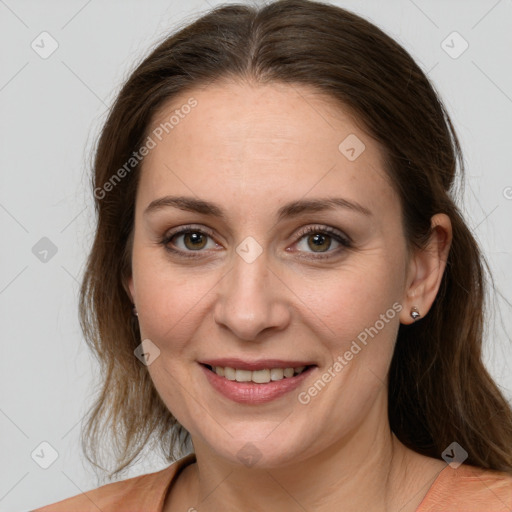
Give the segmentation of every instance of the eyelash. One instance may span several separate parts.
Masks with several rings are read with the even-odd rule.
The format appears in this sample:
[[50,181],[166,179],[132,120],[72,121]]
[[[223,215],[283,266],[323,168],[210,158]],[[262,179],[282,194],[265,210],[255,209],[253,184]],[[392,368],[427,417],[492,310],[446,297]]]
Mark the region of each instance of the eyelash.
[[[201,253],[201,250],[195,251],[184,251],[180,249],[173,249],[168,245],[173,238],[184,234],[197,233],[208,236],[213,239],[213,233],[209,230],[202,227],[196,227],[192,225],[166,235],[159,243],[169,252],[187,258],[197,258],[202,256],[193,252]],[[317,234],[328,235],[340,244],[345,248],[351,248],[352,244],[351,240],[336,229],[326,226],[309,226],[301,230],[297,235],[299,241],[307,235],[312,233]],[[339,250],[329,251],[325,253],[311,253],[313,259],[324,259],[332,257],[334,252],[338,254]]]

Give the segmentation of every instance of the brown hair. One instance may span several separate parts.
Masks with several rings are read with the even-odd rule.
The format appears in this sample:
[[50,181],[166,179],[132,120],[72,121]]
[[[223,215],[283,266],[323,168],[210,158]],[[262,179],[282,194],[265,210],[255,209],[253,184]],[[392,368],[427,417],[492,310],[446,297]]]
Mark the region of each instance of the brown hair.
[[441,286],[430,311],[421,321],[400,327],[389,375],[389,420],[392,431],[406,446],[424,455],[440,459],[444,449],[455,440],[470,454],[465,463],[512,473],[512,410],[482,363],[486,263],[453,198],[458,164],[463,176],[463,161],[460,146],[449,116],[427,77],[404,49],[373,24],[339,7],[307,0],[281,0],[259,8],[241,5],[219,6],[166,39],[144,59],[127,80],[114,103],[98,140],[92,181],[98,226],[80,292],[80,319],[85,338],[98,359],[102,370],[101,388],[89,412],[82,440],[85,456],[97,466],[101,435],[108,434],[116,464],[112,477],[130,465],[151,440],[158,443],[167,461],[172,461],[190,447],[188,434],[176,421],[155,390],[147,370],[133,354],[141,341],[125,282],[131,271],[131,255],[136,190],[141,164],[137,164],[111,187],[104,186],[143,144],[153,117],[161,106],[176,95],[226,77],[261,83],[276,82],[311,86],[352,111],[368,133],[382,145],[387,172],[401,199],[404,231],[409,249],[423,247],[431,232],[430,218],[437,213],[446,213],[452,221],[453,240]]

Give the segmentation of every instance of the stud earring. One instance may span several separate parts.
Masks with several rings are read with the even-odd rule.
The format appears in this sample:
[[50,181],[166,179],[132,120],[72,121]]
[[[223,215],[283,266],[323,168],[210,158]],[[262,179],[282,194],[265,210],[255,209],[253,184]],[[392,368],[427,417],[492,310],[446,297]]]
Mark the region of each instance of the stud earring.
[[411,309],[410,314],[414,321],[417,321],[421,316],[417,307],[415,306],[414,305]]
[[132,313],[134,316],[138,316],[138,312],[137,312],[135,304],[132,304],[133,308],[132,309]]

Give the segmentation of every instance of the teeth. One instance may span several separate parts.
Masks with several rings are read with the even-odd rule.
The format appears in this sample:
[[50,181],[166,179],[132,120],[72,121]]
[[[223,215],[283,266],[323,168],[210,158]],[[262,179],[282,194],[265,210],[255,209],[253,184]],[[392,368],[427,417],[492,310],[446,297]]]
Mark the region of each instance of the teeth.
[[[224,369],[224,375],[228,380],[232,380],[232,381],[236,379],[236,372],[233,368],[227,367],[225,368]],[[220,367],[216,367],[216,369],[218,368]]]
[[270,382],[270,370],[268,369],[264,369],[262,370],[255,371],[251,372],[247,372],[253,374],[251,375],[252,379],[251,380],[256,383],[266,383]]
[[252,376],[252,372],[251,371],[236,369],[236,373],[235,380],[238,382],[247,382],[251,381]]
[[216,366],[211,369],[218,375],[232,381],[242,382],[267,383],[271,381],[278,381],[286,378],[290,378],[303,372],[306,367],[304,366],[293,368],[275,368],[253,371]]
[[294,373],[294,369],[292,368],[285,368],[284,371],[284,377],[289,378],[289,377],[293,377]]
[[284,378],[284,370],[279,368],[275,368],[270,370],[270,377],[272,381],[280,380]]

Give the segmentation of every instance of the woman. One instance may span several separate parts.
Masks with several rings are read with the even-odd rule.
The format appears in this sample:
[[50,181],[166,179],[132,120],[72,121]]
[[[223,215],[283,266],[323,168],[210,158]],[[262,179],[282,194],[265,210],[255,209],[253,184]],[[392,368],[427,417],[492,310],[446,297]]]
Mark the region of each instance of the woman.
[[459,144],[449,117],[430,83],[406,51],[374,25],[340,8],[306,0],[281,0],[259,9],[238,5],[219,7],[167,39],[142,62],[123,86],[102,132],[95,159],[94,192],[98,217],[96,236],[81,290],[82,329],[104,368],[103,391],[88,419],[83,445],[90,460],[99,465],[99,436],[110,427],[116,475],[131,464],[151,438],[158,440],[168,462],[182,457],[162,471],[112,483],[37,510],[47,512],[80,510],[168,512],[178,510],[452,511],[461,510],[499,511],[512,509],[512,410],[481,362],[485,262],[451,195],[458,163],[463,167]]

